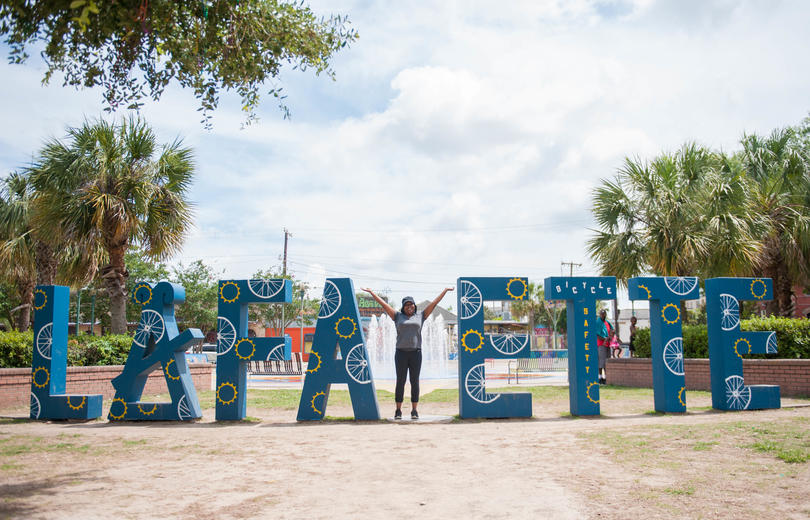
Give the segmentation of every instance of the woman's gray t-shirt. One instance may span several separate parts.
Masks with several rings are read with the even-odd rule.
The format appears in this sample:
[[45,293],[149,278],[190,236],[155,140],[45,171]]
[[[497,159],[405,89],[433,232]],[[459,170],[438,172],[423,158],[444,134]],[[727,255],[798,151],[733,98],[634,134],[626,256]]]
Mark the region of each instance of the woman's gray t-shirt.
[[421,331],[424,320],[422,312],[418,311],[410,317],[398,311],[395,315],[394,321],[397,333],[396,345],[396,349],[401,350],[421,350]]

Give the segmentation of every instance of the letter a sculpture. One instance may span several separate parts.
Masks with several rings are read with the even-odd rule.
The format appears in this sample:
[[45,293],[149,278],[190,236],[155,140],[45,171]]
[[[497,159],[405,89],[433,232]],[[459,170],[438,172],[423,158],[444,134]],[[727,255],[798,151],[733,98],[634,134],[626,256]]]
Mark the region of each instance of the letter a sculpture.
[[347,383],[355,419],[362,420],[379,420],[379,411],[374,382],[370,367],[353,284],[349,278],[328,278],[325,283],[312,347],[309,357],[305,380],[298,411],[297,421],[323,420],[332,383]]

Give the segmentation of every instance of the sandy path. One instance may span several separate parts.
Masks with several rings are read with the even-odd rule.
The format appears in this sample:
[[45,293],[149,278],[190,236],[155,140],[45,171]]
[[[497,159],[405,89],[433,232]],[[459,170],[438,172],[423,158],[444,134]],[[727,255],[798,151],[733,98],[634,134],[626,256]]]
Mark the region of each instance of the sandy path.
[[[671,518],[666,495],[656,510],[634,491],[642,477],[645,485],[669,485],[697,470],[696,481],[712,487],[712,467],[698,468],[703,453],[695,453],[691,463],[672,472],[654,463],[644,475],[634,474],[605,447],[593,441],[592,436],[655,427],[746,422],[757,425],[796,416],[810,423],[810,407],[785,410],[724,414],[701,412],[680,416],[625,415],[588,419],[545,417],[528,420],[467,421],[444,424],[403,425],[384,423],[329,422],[322,424],[296,424],[293,411],[247,412],[263,419],[260,423],[214,423],[211,410],[199,424],[18,423],[0,425],[0,438],[35,438],[42,446],[66,443],[81,449],[33,451],[14,458],[24,467],[0,473],[0,517],[51,518],[329,518],[433,518],[456,517],[487,518]],[[782,517],[802,517],[802,502],[792,498],[810,492],[810,464],[801,464],[786,490],[775,484],[760,496],[736,489],[727,506],[736,518],[754,518],[763,507],[779,507]],[[690,500],[697,517],[727,517],[715,504],[717,494],[700,492],[688,497],[672,497],[675,510],[681,500]],[[453,405],[432,403],[428,413],[457,413]],[[746,454],[759,465],[774,464],[771,456]],[[334,416],[351,415],[350,408],[329,407]],[[717,451],[708,454],[723,461],[736,455]],[[756,499],[761,507],[752,507],[746,501]],[[751,486],[764,485],[752,475]],[[746,471],[743,466],[721,471]]]

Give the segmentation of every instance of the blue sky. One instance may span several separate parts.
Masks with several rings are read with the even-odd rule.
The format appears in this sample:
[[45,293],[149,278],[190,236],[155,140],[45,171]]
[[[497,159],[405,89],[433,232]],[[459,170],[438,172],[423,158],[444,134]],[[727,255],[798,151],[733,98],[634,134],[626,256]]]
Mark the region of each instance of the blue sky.
[[[591,189],[603,178],[611,177],[625,156],[651,157],[693,140],[717,149],[734,150],[742,133],[768,133],[774,128],[797,123],[810,112],[810,69],[808,65],[810,4],[803,1],[515,1],[497,5],[492,2],[393,2],[317,0],[309,3],[318,14],[347,13],[361,38],[334,58],[337,81],[286,69],[280,80],[294,117],[286,122],[270,98],[260,108],[261,123],[243,130],[237,96],[224,95],[211,132],[202,129],[192,92],[172,88],[142,111],[165,142],[180,136],[195,149],[198,172],[191,196],[196,204],[196,227],[175,263],[201,259],[232,277],[249,277],[254,271],[279,265],[285,226],[294,234],[289,243],[289,271],[318,286],[325,276],[351,276],[357,288],[368,286],[398,299],[407,294],[428,299],[461,276],[528,276],[533,282],[561,273],[561,260],[583,263],[574,274],[596,275],[584,247],[593,225],[588,208]],[[0,130],[0,171],[9,172],[28,163],[47,137],[64,135],[65,127],[102,114],[101,93],[62,88],[57,78],[48,88],[39,85],[44,67],[35,53],[26,66],[0,65],[3,124]],[[455,306],[454,296],[443,302]]]

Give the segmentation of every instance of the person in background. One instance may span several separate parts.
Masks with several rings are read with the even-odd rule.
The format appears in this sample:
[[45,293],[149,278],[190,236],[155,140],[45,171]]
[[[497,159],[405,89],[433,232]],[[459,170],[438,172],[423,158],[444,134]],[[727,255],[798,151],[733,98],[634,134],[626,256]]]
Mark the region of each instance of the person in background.
[[630,320],[630,325],[629,329],[630,333],[629,350],[629,357],[634,357],[635,353],[635,338],[637,330],[636,323],[637,325],[637,319],[634,315]]
[[422,363],[421,340],[421,331],[424,323],[448,291],[453,291],[454,287],[446,287],[422,312],[418,312],[414,299],[408,295],[402,299],[402,306],[399,313],[370,289],[366,288],[361,289],[370,294],[394,322],[397,331],[395,357],[396,379],[395,396],[396,407],[394,419],[402,419],[401,409],[404,398],[404,389],[406,378],[409,374],[411,390],[411,419],[419,419],[417,408],[419,397],[419,377]]
[[611,349],[611,358],[621,358],[621,345],[618,339],[618,337],[615,331],[610,331],[610,340],[609,345]]
[[610,355],[609,339],[612,328],[609,322],[606,320],[607,312],[603,309],[600,313],[597,322],[598,329],[597,332],[597,338],[599,378],[599,384],[606,384],[606,360]]

